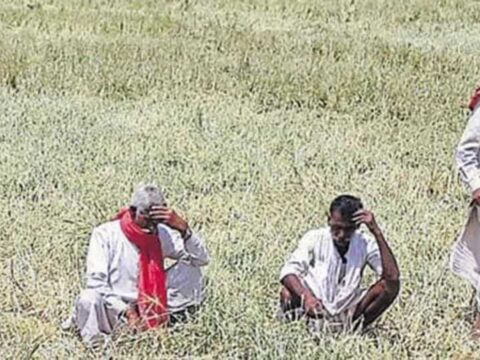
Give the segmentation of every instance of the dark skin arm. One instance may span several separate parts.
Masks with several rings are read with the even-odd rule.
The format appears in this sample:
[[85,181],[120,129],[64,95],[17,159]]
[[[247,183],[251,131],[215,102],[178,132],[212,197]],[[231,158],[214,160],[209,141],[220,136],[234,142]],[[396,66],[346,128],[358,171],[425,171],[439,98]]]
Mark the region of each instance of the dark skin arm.
[[367,326],[378,318],[393,302],[397,296],[400,288],[399,271],[396,260],[383,235],[374,218],[373,214],[367,210],[361,210],[356,213],[354,218],[358,225],[365,224],[376,239],[379,249],[383,269],[381,277],[377,282],[370,287],[362,301],[357,306],[354,316],[354,321],[363,316],[363,327]]
[[321,317],[324,310],[323,306],[320,300],[315,297],[309,289],[302,285],[302,284],[297,276],[293,274],[289,274],[282,279],[282,284],[288,289],[290,293],[302,300],[304,310],[307,315],[311,317]]
[[383,271],[381,277],[383,279],[389,281],[399,281],[399,269],[395,258],[389,246],[386,241],[382,232],[378,225],[372,212],[368,210],[362,209],[355,213],[353,220],[357,225],[365,224],[376,240],[378,245],[381,258]]

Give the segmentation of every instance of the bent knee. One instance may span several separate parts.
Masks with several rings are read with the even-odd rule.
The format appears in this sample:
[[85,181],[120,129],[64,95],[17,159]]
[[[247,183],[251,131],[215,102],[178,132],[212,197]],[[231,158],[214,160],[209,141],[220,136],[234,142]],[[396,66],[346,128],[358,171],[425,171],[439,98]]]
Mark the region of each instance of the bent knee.
[[86,308],[92,307],[102,303],[103,299],[102,300],[102,295],[97,291],[93,289],[84,289],[79,295],[76,302],[77,306],[80,306]]

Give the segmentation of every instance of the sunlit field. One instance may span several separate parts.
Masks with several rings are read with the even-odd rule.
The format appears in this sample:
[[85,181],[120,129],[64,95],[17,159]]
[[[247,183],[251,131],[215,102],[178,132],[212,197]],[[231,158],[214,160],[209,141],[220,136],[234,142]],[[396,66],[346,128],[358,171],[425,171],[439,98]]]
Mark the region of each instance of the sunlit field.
[[[105,352],[116,358],[354,358],[358,359],[439,358],[480,358],[480,347],[468,337],[472,319],[470,287],[448,271],[449,250],[465,219],[468,195],[458,180],[453,163],[453,152],[466,122],[466,103],[480,76],[480,3],[460,0],[418,1],[365,0],[243,1],[52,0],[0,1],[0,306],[0,358],[83,358],[103,355],[87,351],[75,334],[61,331],[59,325],[69,314],[73,299],[83,285],[86,252],[91,229],[109,218],[128,201],[134,187],[141,181],[154,181],[164,188],[169,204],[187,216],[193,228],[204,236],[213,261],[206,267],[207,299],[197,317],[187,324],[134,336],[121,332]],[[324,225],[329,202],[340,193],[358,194],[375,213],[400,264],[402,287],[400,297],[368,334],[310,335],[302,323],[282,324],[275,319],[279,287],[278,270],[306,230]]]

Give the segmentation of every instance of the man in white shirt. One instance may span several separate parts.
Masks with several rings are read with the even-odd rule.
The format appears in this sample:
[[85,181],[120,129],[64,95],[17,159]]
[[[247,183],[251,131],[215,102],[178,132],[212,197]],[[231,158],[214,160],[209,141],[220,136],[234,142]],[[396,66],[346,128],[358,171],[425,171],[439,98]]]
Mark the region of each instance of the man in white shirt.
[[478,88],[468,104],[471,111],[467,124],[457,148],[455,159],[460,178],[467,188],[471,197],[469,214],[465,225],[459,237],[453,247],[450,260],[450,266],[453,272],[466,280],[474,287],[477,306],[475,320],[472,334],[476,339],[480,339],[480,314],[478,310],[480,302],[480,256],[480,215],[479,211],[480,201],[480,103],[480,90]]
[[[130,225],[136,230],[161,244],[157,247],[159,267],[156,282],[153,287],[163,286],[158,301],[167,303],[166,316],[171,320],[199,305],[203,299],[203,287],[200,267],[205,265],[210,261],[202,239],[191,231],[186,221],[166,205],[163,195],[157,186],[147,185],[138,188],[133,196],[130,207],[120,212],[115,220],[102,224],[94,229],[91,237],[87,256],[86,287],[75,300],[72,316],[63,324],[64,328],[74,327],[78,329],[86,345],[93,346],[103,342],[106,335],[110,334],[116,326],[126,322],[132,327],[143,330],[145,326],[139,313],[139,283],[141,275],[148,276],[153,270],[147,269],[147,275],[138,269],[143,264],[138,260],[142,250],[130,239],[122,224],[126,217],[131,217]],[[163,260],[167,257],[178,261],[167,270],[163,270]],[[165,322],[161,319],[155,326]],[[153,263],[152,258],[146,262]]]
[[[351,330],[361,322],[366,326],[380,316],[392,303],[398,294],[400,285],[399,278],[399,271],[395,258],[371,212],[364,209],[360,199],[346,194],[336,198],[331,204],[328,219],[328,227],[310,231],[305,234],[297,247],[281,270],[280,280],[283,285],[280,297],[280,315],[283,319],[290,320],[306,317],[310,330],[318,330],[328,328],[335,330]],[[367,290],[359,289],[365,265],[370,266],[380,278]],[[365,224],[375,239],[373,239],[358,231],[361,224]]]

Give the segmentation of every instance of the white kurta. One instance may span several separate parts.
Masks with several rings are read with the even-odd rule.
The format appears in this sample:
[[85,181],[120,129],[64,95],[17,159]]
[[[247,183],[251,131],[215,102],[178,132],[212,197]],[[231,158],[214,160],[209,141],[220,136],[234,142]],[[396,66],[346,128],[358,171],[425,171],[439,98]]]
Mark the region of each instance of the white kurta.
[[[120,220],[104,223],[93,230],[91,238],[87,257],[86,288],[76,300],[71,320],[65,323],[64,327],[75,325],[80,331],[82,337],[87,345],[92,345],[98,339],[111,332],[116,324],[120,314],[124,312],[130,304],[135,304],[137,297],[137,286],[139,255],[139,251],[126,237],[120,227]],[[178,261],[167,270],[167,300],[169,312],[176,312],[181,311],[192,305],[199,305],[203,299],[203,288],[201,271],[199,267],[207,264],[209,260],[207,252],[202,239],[194,233],[189,240],[183,240],[178,232],[160,223],[158,230],[164,258],[170,258]]]
[[381,257],[376,240],[358,231],[352,236],[348,250],[345,255],[346,263],[343,262],[341,257],[334,245],[330,230],[327,226],[321,229],[309,231],[303,237],[297,247],[281,270],[280,280],[290,274],[296,275],[322,303],[331,321],[345,322],[350,321],[356,306],[362,298],[365,292],[360,286],[365,266],[369,265],[379,277],[382,271]]
[[[480,215],[478,206],[471,206],[466,223],[459,237],[453,246],[450,261],[450,266],[453,272],[471,283],[476,290],[477,294],[477,303],[480,304]],[[456,154],[456,163],[461,179],[471,193],[480,188],[480,107],[477,106],[472,113],[459,143]]]

